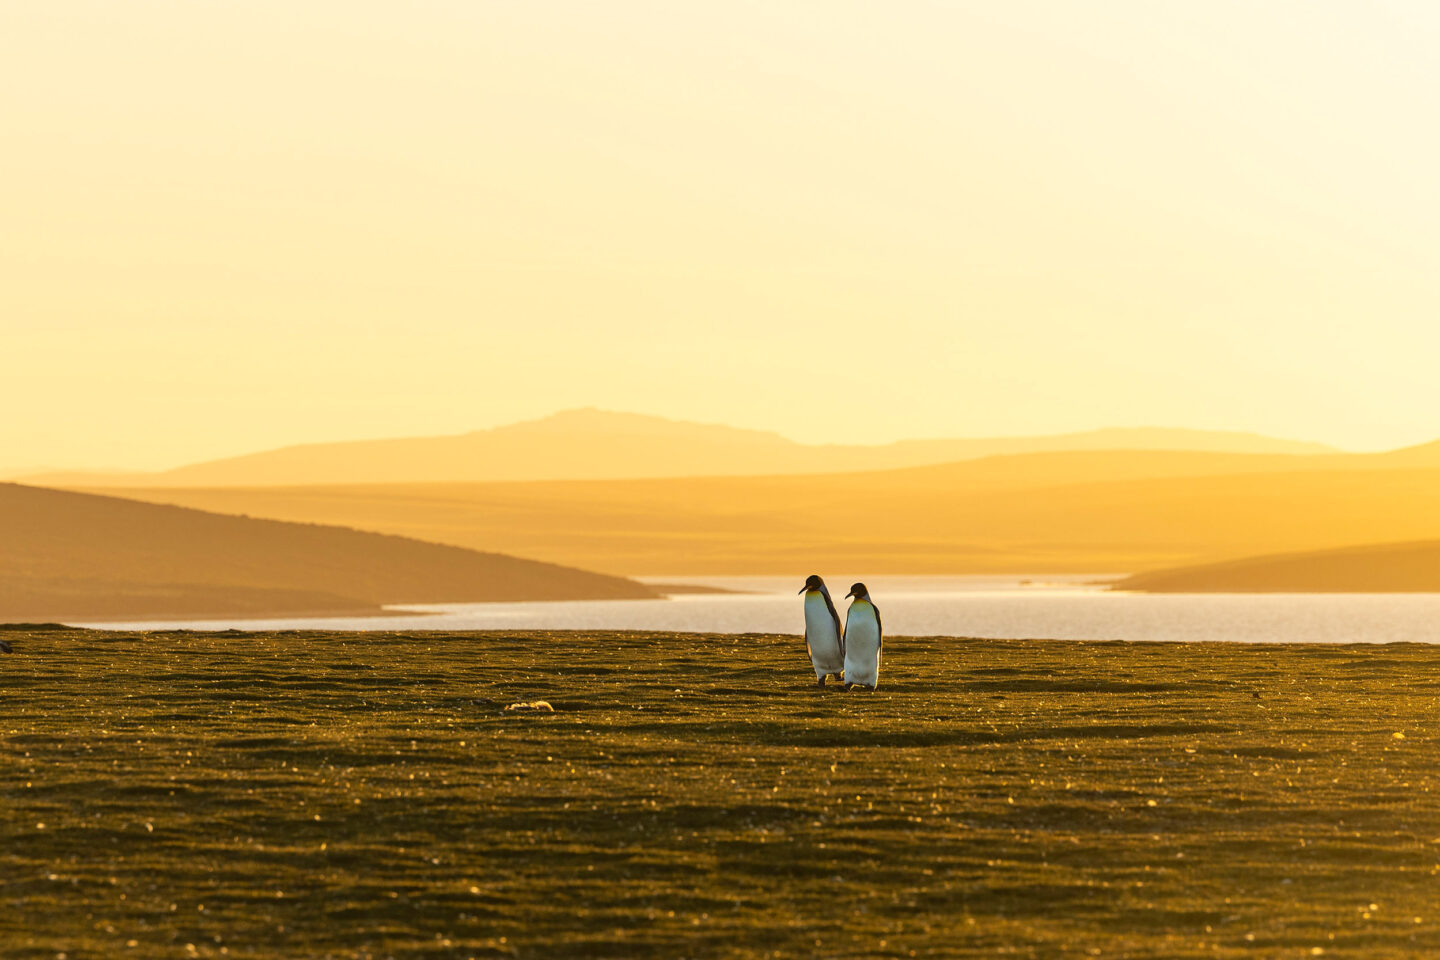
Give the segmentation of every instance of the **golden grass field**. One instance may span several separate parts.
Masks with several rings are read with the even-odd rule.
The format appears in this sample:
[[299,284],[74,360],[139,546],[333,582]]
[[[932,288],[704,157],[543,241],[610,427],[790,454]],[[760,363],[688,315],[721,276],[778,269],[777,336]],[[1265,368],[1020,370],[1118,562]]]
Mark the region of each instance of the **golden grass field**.
[[[6,630],[15,653],[0,656],[0,957],[15,958],[911,957],[1420,957],[1440,951],[1440,740],[1434,729],[1440,649],[1421,646],[1230,646],[890,638],[878,693],[817,692],[799,637],[567,633],[153,634]],[[505,704],[543,698],[554,714],[503,715]]]
[[293,487],[112,489],[106,493],[227,513],[354,527],[623,575],[803,574],[820,556],[837,565],[889,574],[1132,572],[1260,554],[1440,537],[1440,468],[1399,466],[1387,458],[1142,452],[1033,454],[895,471],[803,477],[761,477],[473,484],[387,484]]

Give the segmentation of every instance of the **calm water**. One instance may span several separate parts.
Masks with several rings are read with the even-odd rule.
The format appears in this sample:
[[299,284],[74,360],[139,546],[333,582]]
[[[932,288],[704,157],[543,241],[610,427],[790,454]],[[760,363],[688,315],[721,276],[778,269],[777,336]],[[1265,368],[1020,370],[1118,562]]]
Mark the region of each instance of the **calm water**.
[[[1093,585],[1096,577],[1040,577],[1027,582],[1013,577],[877,577],[866,580],[890,635],[951,635],[994,638],[1111,639],[1172,641],[1301,642],[1440,642],[1440,594],[1368,594],[1154,595],[1111,593]],[[118,629],[311,629],[334,630],[628,629],[680,632],[801,632],[802,604],[796,593],[804,578],[738,577],[720,578],[660,577],[653,582],[701,584],[751,592],[731,595],[680,595],[660,600],[409,605],[393,609],[405,614],[385,617],[90,623],[84,625]],[[830,581],[843,619],[849,579]]]

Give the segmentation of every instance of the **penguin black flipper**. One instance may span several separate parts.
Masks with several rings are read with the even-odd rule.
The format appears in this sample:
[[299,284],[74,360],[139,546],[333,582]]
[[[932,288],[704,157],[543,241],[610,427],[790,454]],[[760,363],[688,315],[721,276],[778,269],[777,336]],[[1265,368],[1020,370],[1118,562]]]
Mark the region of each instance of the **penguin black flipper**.
[[838,613],[833,603],[828,590],[822,587],[821,592],[824,598],[827,609],[836,629],[836,636],[839,644],[840,652],[843,659],[844,653],[844,633]]
[[877,649],[883,649],[883,625],[879,609],[874,604],[871,600],[871,606],[875,615],[877,630]]

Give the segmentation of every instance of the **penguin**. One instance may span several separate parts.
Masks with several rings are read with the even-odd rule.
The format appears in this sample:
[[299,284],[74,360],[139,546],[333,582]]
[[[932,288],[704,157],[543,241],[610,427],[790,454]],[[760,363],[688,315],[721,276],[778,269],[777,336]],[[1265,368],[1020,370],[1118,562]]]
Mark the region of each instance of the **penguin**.
[[845,660],[844,689],[848,691],[853,686],[861,686],[873,691],[877,687],[883,634],[880,612],[871,600],[864,583],[854,583],[846,597],[854,598],[847,612],[844,639]]
[[823,579],[817,575],[810,575],[799,593],[804,594],[805,636],[807,646],[817,678],[817,686],[824,688],[827,676],[833,676],[840,681],[845,664],[845,650],[840,619]]

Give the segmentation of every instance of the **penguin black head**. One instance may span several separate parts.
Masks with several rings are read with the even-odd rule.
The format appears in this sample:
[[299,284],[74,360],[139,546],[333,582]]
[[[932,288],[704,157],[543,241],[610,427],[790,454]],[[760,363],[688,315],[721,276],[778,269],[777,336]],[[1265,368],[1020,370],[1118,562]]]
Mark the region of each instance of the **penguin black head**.
[[802,594],[812,590],[824,590],[824,584],[823,579],[817,575],[810,575],[806,580],[805,584],[799,592]]
[[869,600],[868,591],[864,583],[858,582],[853,584],[846,596],[865,600]]

